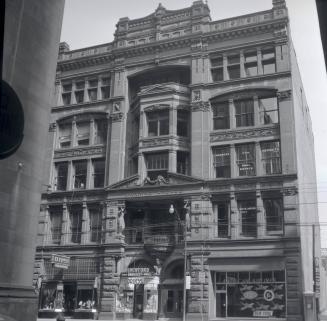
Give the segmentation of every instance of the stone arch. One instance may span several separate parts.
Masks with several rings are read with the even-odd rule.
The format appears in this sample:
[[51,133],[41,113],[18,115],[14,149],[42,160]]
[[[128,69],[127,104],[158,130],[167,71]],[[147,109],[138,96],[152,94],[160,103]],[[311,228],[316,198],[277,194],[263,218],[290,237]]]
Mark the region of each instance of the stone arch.
[[168,263],[164,268],[161,275],[163,279],[176,279],[183,280],[184,278],[184,263],[183,259],[175,259],[175,260],[168,262]]

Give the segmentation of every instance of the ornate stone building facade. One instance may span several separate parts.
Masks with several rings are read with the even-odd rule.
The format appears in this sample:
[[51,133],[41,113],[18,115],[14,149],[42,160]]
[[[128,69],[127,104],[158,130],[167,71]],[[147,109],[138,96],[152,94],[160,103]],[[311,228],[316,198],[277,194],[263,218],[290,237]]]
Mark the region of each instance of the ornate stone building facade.
[[[160,5],[152,15],[139,19],[122,18],[118,21],[114,42],[71,52],[67,44],[61,43],[55,89],[56,100],[49,129],[49,151],[46,166],[48,190],[43,193],[39,226],[39,239],[35,267],[35,279],[40,292],[40,316],[56,309],[64,309],[66,314],[91,315],[97,311],[99,318],[181,319],[185,310],[187,320],[230,318],[237,320],[252,319],[315,320],[318,281],[313,288],[313,252],[318,253],[319,235],[312,224],[318,221],[315,188],[315,169],[311,123],[289,33],[287,8],[284,0],[273,0],[271,10],[213,22],[207,4],[197,0],[188,8],[171,11]],[[306,193],[305,184],[312,184],[311,193]]]

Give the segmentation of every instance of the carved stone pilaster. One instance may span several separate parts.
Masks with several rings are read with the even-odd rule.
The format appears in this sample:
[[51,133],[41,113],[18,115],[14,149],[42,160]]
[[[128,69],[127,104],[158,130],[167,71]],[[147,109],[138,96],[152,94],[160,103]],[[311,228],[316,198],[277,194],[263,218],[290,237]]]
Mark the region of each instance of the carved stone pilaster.
[[122,112],[119,112],[111,114],[111,117],[110,115],[112,122],[120,122],[124,120],[124,114]]
[[202,101],[198,101],[196,102],[192,102],[191,104],[191,108],[192,112],[201,111],[205,112],[209,112],[210,110],[210,104],[207,100],[206,102]]

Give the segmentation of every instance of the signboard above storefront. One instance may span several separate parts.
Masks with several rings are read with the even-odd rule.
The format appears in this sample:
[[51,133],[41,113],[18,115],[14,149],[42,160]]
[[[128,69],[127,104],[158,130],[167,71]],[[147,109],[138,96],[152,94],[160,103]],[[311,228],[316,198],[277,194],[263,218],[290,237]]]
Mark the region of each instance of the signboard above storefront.
[[64,269],[68,269],[68,268],[70,264],[70,258],[67,256],[55,254],[52,254],[51,259],[51,263],[55,266],[53,267]]

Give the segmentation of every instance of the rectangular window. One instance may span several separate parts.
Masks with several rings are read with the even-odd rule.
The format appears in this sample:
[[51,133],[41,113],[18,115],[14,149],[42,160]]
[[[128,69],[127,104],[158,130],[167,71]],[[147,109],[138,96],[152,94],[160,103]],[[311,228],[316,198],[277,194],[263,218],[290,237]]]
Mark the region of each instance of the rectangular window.
[[286,317],[286,293],[285,270],[270,270],[262,271],[250,270],[252,271],[228,272],[215,272],[215,277],[216,317],[250,319],[277,319]]
[[254,76],[258,75],[258,69],[257,56],[257,52],[255,51],[252,51],[244,53],[244,63],[246,76]]
[[255,175],[256,172],[255,167],[256,158],[255,157],[255,145],[253,144],[242,144],[244,145],[239,145],[235,146],[237,159],[238,171],[238,176],[251,176]]
[[263,73],[266,74],[275,73],[276,71],[276,61],[275,48],[266,48],[262,50],[262,59]]
[[70,123],[68,124],[60,124],[59,127],[59,138],[58,140],[59,144],[59,148],[67,148],[71,146],[71,142],[72,124]]
[[90,237],[90,241],[93,242],[99,243],[101,240],[102,217],[102,216],[99,208],[91,208],[89,209],[90,223],[90,230],[91,234]]
[[93,87],[93,88],[98,86],[98,79],[91,79],[88,81],[89,87],[89,88]]
[[107,128],[108,121],[105,119],[99,119],[95,121],[95,144],[105,144],[107,140],[107,132],[108,126]]
[[77,189],[85,189],[86,187],[87,169],[87,161],[85,160],[81,161],[77,161],[73,162],[75,176],[74,174],[74,188]]
[[103,86],[102,88],[101,86],[101,91],[102,99],[106,99],[110,98],[110,86]]
[[82,146],[89,145],[90,139],[90,122],[80,122],[76,124],[77,130],[77,144],[78,146]]
[[51,240],[53,244],[60,244],[61,239],[62,225],[62,208],[58,208],[50,208],[49,213],[50,211],[51,235]]
[[81,241],[82,227],[82,210],[83,212],[82,206],[72,206],[70,210],[70,224],[71,238],[70,238],[72,243],[80,243]]
[[84,90],[80,90],[82,91],[75,91],[75,95],[76,103],[82,103],[84,100]]
[[186,152],[182,152],[178,151],[177,154],[177,173],[184,174],[184,175],[188,175],[189,173],[189,154]]
[[260,121],[261,124],[267,124],[278,123],[279,121],[278,108],[278,104],[277,97],[268,97],[264,98],[259,98]]
[[148,136],[157,136],[168,135],[169,133],[169,111],[167,110],[163,110],[165,111],[153,112],[147,114],[148,122]]
[[281,234],[283,231],[283,223],[284,219],[283,210],[283,203],[282,198],[272,198],[268,199],[264,199],[263,202],[265,212],[266,222],[266,230],[268,234]]
[[93,182],[94,188],[100,188],[104,186],[105,165],[105,160],[103,159],[95,159],[92,161],[93,165]]
[[55,164],[56,176],[55,182],[56,186],[56,190],[61,191],[65,191],[67,188],[68,167],[68,162],[61,162]]
[[75,83],[75,86],[76,90],[81,90],[85,88],[85,82],[83,81],[79,81]]
[[216,212],[217,222],[218,237],[221,238],[226,238],[230,236],[230,205],[228,201],[221,201],[214,204],[214,211]]
[[230,128],[229,109],[229,102],[227,101],[225,102],[214,103],[212,107],[213,113],[213,129],[216,130],[222,129],[226,129]]
[[177,112],[177,135],[180,136],[187,137],[189,134],[189,129],[188,131],[189,125],[189,114],[187,111],[179,110]]
[[93,88],[95,89],[88,89],[88,94],[90,102],[91,101],[96,101],[97,99],[97,88]]
[[265,175],[280,174],[281,172],[281,167],[280,146],[280,142],[278,141],[272,141],[268,142],[261,142],[261,148],[262,162],[264,173]]
[[214,82],[218,81],[222,81],[224,80],[223,73],[223,58],[222,56],[218,56],[216,57],[212,57],[211,60],[211,69],[212,77]]
[[227,57],[228,64],[227,69],[228,69],[229,79],[236,79],[240,78],[240,56],[239,54],[235,54]]
[[71,104],[71,93],[63,93],[62,96],[63,105],[65,106]]
[[240,200],[237,202],[238,206],[239,213],[241,218],[241,232],[243,236],[248,237],[256,237],[257,235],[257,215],[256,200],[254,199],[252,200]]
[[227,178],[231,177],[230,151],[230,147],[229,147],[223,146],[225,147],[214,147],[213,150],[213,154],[214,166],[216,173],[216,178]]
[[147,171],[148,177],[152,180],[157,179],[158,175],[165,177],[167,176],[168,166],[168,153],[159,153],[157,154],[150,154],[146,155],[146,159]]
[[254,126],[254,103],[253,99],[249,99],[245,100],[236,100],[234,101],[235,107],[236,127]]

